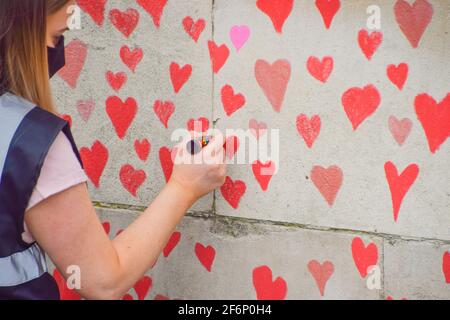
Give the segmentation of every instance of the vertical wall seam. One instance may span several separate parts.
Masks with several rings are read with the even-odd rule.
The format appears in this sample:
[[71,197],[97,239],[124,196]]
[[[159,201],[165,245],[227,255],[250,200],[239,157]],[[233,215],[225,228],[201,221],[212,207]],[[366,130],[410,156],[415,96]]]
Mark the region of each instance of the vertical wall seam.
[[[214,122],[215,111],[214,106],[214,102],[215,80],[215,76],[212,66],[211,68],[212,79],[211,96],[211,119],[210,123],[212,123],[212,127],[214,128],[217,126]],[[215,41],[214,37],[215,33],[215,28],[214,30],[215,24],[214,16],[215,4],[215,0],[211,0],[211,41]],[[211,210],[213,215],[216,215],[216,190],[213,190],[213,193],[212,198],[213,196],[212,206]],[[209,53],[209,48],[208,51]]]

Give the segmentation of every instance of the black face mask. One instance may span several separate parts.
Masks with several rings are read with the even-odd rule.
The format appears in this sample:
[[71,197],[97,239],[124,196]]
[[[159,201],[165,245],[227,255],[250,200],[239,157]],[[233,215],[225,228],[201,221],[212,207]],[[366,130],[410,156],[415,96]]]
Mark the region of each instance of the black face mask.
[[49,74],[50,78],[55,74],[62,68],[64,67],[65,63],[65,55],[64,36],[60,36],[60,37],[57,44],[54,48],[50,47],[47,47],[48,59]]

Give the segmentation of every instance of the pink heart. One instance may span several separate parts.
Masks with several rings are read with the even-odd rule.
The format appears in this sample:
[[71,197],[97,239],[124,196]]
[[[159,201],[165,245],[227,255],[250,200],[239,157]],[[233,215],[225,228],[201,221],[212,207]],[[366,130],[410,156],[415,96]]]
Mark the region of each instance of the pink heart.
[[64,67],[57,73],[72,89],[76,88],[78,79],[82,70],[84,66],[87,54],[87,47],[85,43],[79,40],[72,40],[65,48],[65,57],[66,63]]
[[259,139],[259,137],[265,134],[267,130],[267,124],[263,122],[258,122],[257,120],[253,119],[252,118],[249,122],[249,127],[252,134],[258,139]]
[[78,101],[77,102],[77,109],[82,119],[86,122],[88,121],[93,110],[95,106],[95,102],[92,100],[88,100],[82,101],[84,100],[80,100]]
[[325,288],[326,284],[333,273],[334,271],[334,266],[332,262],[328,261],[326,261],[322,264],[315,260],[313,260],[308,263],[308,268],[310,272],[315,280],[320,292],[321,296],[324,296]]
[[411,130],[412,126],[412,122],[410,119],[406,118],[399,120],[394,116],[390,116],[389,119],[389,127],[392,134],[396,141],[400,146],[402,145],[409,134]]
[[239,51],[248,40],[250,35],[250,30],[248,26],[242,25],[244,26],[233,26],[230,31],[230,37],[233,44],[237,51]]
[[311,172],[311,179],[317,188],[328,203],[330,207],[333,205],[335,198],[342,184],[343,180],[343,174],[341,169],[336,166],[332,166],[326,169],[320,166],[314,166]]

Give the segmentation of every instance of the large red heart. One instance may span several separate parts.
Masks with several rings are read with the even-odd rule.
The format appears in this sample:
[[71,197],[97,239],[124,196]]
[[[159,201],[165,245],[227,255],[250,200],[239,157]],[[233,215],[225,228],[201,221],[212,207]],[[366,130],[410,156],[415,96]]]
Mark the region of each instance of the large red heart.
[[108,150],[100,141],[96,140],[90,149],[86,147],[82,147],[80,150],[80,154],[85,172],[92,182],[97,189],[100,185],[100,179],[103,172],[107,163],[109,156]]
[[422,37],[429,23],[431,22],[433,14],[433,7],[427,0],[416,0],[411,6],[406,0],[398,0],[394,7],[395,16],[401,30],[409,41],[413,48],[417,48]]
[[181,237],[181,233],[177,231],[173,232],[173,233],[168,241],[168,242],[163,250],[163,253],[164,257],[168,257],[173,250],[177,245],[179,242]]
[[87,47],[85,43],[79,40],[72,40],[65,48],[65,66],[57,73],[72,89],[76,88],[78,79],[84,66],[87,54]]
[[363,29],[359,31],[358,36],[358,42],[361,49],[368,60],[371,60],[372,57],[375,52],[382,42],[383,37],[382,33],[378,31],[374,31],[369,34],[367,30]]
[[289,61],[285,60],[278,60],[271,64],[263,60],[257,60],[255,64],[255,76],[258,83],[275,111],[280,112],[291,73],[291,67]]
[[149,141],[146,139],[144,139],[141,141],[137,139],[136,139],[134,143],[135,150],[138,156],[142,161],[146,161],[150,152],[151,145]]
[[178,63],[172,62],[170,66],[170,75],[172,83],[175,93],[178,93],[183,86],[188,80],[190,77],[192,73],[192,66],[189,64],[184,65],[181,69]]
[[227,176],[225,182],[220,188],[221,193],[225,200],[235,209],[237,209],[240,201],[246,190],[246,186],[244,182],[240,180],[233,181],[230,177]]
[[222,46],[217,46],[215,42],[213,41],[208,41],[208,45],[210,56],[212,68],[213,72],[217,74],[224,65],[228,58],[230,52],[228,48],[225,44],[220,45]]
[[252,170],[255,177],[263,191],[266,191],[268,187],[270,181],[272,177],[276,170],[276,167],[274,162],[272,161],[268,161],[263,164],[261,161],[257,160],[252,163]]
[[81,300],[82,298],[74,289],[70,289],[68,288],[66,279],[64,279],[58,270],[59,269],[54,269],[53,274],[53,276],[58,287],[58,288],[60,295],[60,299],[63,300]]
[[161,166],[162,169],[165,177],[166,182],[168,182],[171,176],[173,169],[174,162],[173,161],[172,152],[173,151],[166,147],[161,147],[159,151],[159,155]]
[[315,260],[311,260],[308,264],[308,268],[314,279],[319,289],[321,296],[324,296],[325,288],[326,284],[333,273],[334,271],[334,266],[332,262],[328,261],[323,262],[323,264],[321,264],[317,261]]
[[312,180],[314,184],[328,203],[330,207],[333,205],[334,201],[343,181],[343,174],[341,169],[337,166],[331,166],[327,169],[320,166],[314,166],[310,174]]
[[314,142],[317,138],[320,132],[321,126],[321,118],[317,115],[313,115],[310,120],[305,114],[301,114],[297,116],[296,123],[297,129],[299,133],[303,138],[309,148],[311,148]]
[[415,164],[411,164],[399,175],[395,166],[391,161],[387,161],[384,166],[386,177],[390,189],[392,201],[394,218],[395,222],[397,222],[399,210],[403,199],[407,192],[418,176],[419,170],[418,166]]
[[125,65],[134,73],[138,64],[139,64],[143,57],[143,53],[142,49],[137,47],[132,50],[131,51],[129,47],[125,45],[121,47],[120,52],[120,56]]
[[256,296],[258,300],[284,300],[286,296],[287,292],[287,286],[286,281],[281,277],[277,277],[273,282],[272,270],[267,266],[261,266],[253,269],[253,284],[256,291]]
[[225,113],[226,111],[227,116],[231,116],[234,112],[243,107],[246,101],[245,97],[242,93],[236,94],[234,93],[234,89],[229,85],[225,85],[221,90],[221,98],[224,109]]
[[128,38],[135,29],[139,21],[139,13],[136,9],[130,8],[123,12],[117,9],[112,9],[110,12],[109,17],[112,24],[127,38]]
[[145,10],[150,14],[153,20],[154,24],[157,28],[160,26],[160,22],[163,11],[167,3],[167,0],[137,0],[136,2]]
[[390,64],[387,68],[387,75],[393,84],[397,86],[399,90],[402,90],[407,78],[408,74],[408,65],[405,63],[401,63],[397,66]]
[[137,191],[140,186],[144,183],[147,177],[144,170],[135,170],[133,166],[128,164],[121,167],[119,175],[122,184],[124,188],[128,191],[135,197],[137,196]]
[[333,19],[335,15],[338,11],[340,8],[340,0],[316,0],[316,6],[319,10],[322,16],[326,29],[329,29]]
[[155,113],[163,125],[167,128],[168,128],[168,122],[175,110],[175,105],[170,101],[166,101],[156,100],[153,107]]
[[197,42],[206,25],[206,23],[204,19],[198,19],[195,23],[192,17],[188,16],[183,19],[183,25],[184,29],[189,36],[196,42]]
[[324,57],[320,60],[316,57],[312,56],[308,58],[307,64],[307,68],[311,75],[318,80],[324,83],[326,82],[330,75],[333,69],[333,58],[328,56]]
[[390,130],[393,136],[397,142],[400,146],[402,145],[409,134],[411,130],[412,126],[412,122],[410,119],[406,118],[399,120],[394,116],[390,116],[388,122]]
[[127,74],[124,72],[119,72],[115,74],[111,71],[107,71],[106,75],[105,75],[108,82],[112,89],[116,91],[116,92],[119,91],[127,80]]
[[106,104],[106,111],[112,123],[119,138],[123,139],[126,133],[134,119],[137,112],[137,104],[135,99],[128,97],[124,103],[118,96],[107,97]]
[[208,272],[211,272],[212,265],[214,261],[216,253],[215,249],[211,246],[210,245],[206,247],[202,244],[200,243],[196,243],[195,248],[195,253],[198,259]]
[[381,97],[377,89],[374,85],[369,84],[363,88],[359,88],[355,87],[348,90],[343,94],[342,98],[342,102],[345,111],[349,119],[352,124],[353,130],[356,130],[361,123],[368,117],[373,114],[378,107],[381,101]]
[[449,284],[450,284],[450,252],[446,251],[443,256],[443,263],[442,267],[446,283]]
[[152,286],[152,280],[151,278],[147,276],[143,276],[140,280],[137,281],[133,287],[136,292],[137,296],[138,296],[138,300],[144,300],[150,290]]
[[275,29],[277,33],[282,33],[282,29],[284,24],[286,20],[289,16],[292,10],[293,6],[293,0],[258,0],[256,3],[258,8],[268,16],[271,20]]
[[365,278],[367,275],[369,267],[376,265],[378,260],[378,251],[377,246],[373,243],[371,243],[366,247],[360,237],[355,237],[352,241],[351,247],[353,259],[356,266],[361,276],[361,277]]
[[446,97],[438,104],[433,98],[427,94],[421,94],[416,97],[414,102],[416,114],[418,119],[421,123],[428,141],[430,151],[434,154],[450,135],[450,93],[448,93]]
[[198,132],[206,132],[209,128],[209,121],[208,119],[204,117],[201,117],[196,120],[194,119],[189,119],[187,123],[187,126],[188,130]]
[[107,0],[77,0],[77,3],[80,8],[88,14],[89,14],[94,21],[97,25],[102,26],[104,21],[105,3],[106,5]]

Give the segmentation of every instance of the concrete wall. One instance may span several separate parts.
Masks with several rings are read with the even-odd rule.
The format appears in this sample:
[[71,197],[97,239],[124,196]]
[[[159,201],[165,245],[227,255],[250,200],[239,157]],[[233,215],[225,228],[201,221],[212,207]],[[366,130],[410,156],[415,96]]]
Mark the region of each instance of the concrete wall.
[[[266,186],[253,164],[229,164],[229,179],[224,188],[204,197],[192,207],[156,264],[148,274],[125,298],[228,299],[282,298],[295,299],[450,299],[450,170],[450,75],[448,63],[450,55],[450,2],[437,0],[418,0],[413,7],[401,0],[316,1],[308,0],[168,0],[108,1],[78,0],[82,11],[82,30],[70,32],[66,40],[67,65],[52,82],[59,110],[72,121],[72,128],[90,178],[89,189],[94,203],[111,237],[124,228],[151,202],[165,183],[170,167],[166,153],[172,144],[170,137],[173,130],[186,127],[189,119],[208,118],[211,128],[218,117],[217,128],[249,129],[249,123],[264,123],[268,130],[259,140],[263,144],[272,129],[279,129],[280,140],[278,169]],[[372,4],[380,7],[381,29],[368,31],[366,10]],[[127,78],[122,86],[107,77],[108,71],[124,74]],[[145,146],[136,151],[135,140],[148,139],[150,150],[146,159]],[[189,18],[204,20],[204,29],[190,26]],[[135,67],[126,46],[142,57]],[[185,68],[178,72],[173,63]]]

